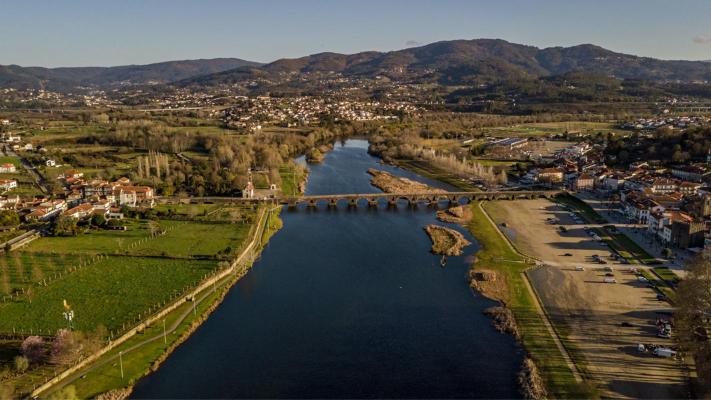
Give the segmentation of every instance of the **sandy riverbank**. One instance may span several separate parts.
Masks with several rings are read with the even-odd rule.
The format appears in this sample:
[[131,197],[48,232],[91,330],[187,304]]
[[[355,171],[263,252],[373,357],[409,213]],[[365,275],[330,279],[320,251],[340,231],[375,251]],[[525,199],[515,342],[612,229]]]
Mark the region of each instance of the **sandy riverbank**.
[[[608,248],[593,240],[583,229],[584,225],[576,224],[562,207],[545,199],[487,203],[486,208],[499,227],[504,221],[508,227],[501,229],[521,251],[542,261],[545,266],[531,270],[527,273],[547,312],[568,345],[575,349],[573,353],[574,358],[586,367],[588,378],[595,380],[605,397],[624,398],[678,398],[687,396],[687,385],[684,368],[676,361],[636,352],[637,343],[653,343],[669,346],[674,342],[656,337],[653,322],[658,318],[668,318],[669,304],[656,300],[656,294],[628,270],[630,266],[608,261],[607,265],[592,263],[592,255],[596,254],[605,258],[610,252]],[[567,228],[564,233],[555,225],[547,224],[547,218],[554,218]],[[603,283],[606,274],[612,274],[618,283]],[[604,267],[609,267],[613,271],[605,271]]]
[[441,193],[445,190],[434,188],[430,186],[407,178],[399,177],[393,175],[387,172],[371,168],[366,171],[372,176],[371,180],[371,184],[376,187],[387,193]]
[[457,256],[462,254],[463,248],[471,244],[461,233],[453,229],[437,225],[432,224],[424,227],[425,230],[432,241],[432,252],[435,254],[450,256]]

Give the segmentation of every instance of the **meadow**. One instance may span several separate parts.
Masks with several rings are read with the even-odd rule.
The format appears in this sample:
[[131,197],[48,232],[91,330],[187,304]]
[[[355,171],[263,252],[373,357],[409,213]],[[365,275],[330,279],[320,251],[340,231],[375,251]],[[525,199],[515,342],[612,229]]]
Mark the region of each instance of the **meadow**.
[[[253,208],[239,208],[240,218],[236,223],[223,220],[202,221],[165,219],[154,222],[146,220],[123,220],[128,230],[90,230],[86,233],[67,237],[41,237],[21,250],[0,258],[0,316],[0,333],[11,333],[18,330],[49,334],[66,325],[62,315],[62,302],[66,299],[76,314],[76,329],[91,330],[102,324],[115,333],[132,325],[149,312],[153,312],[187,288],[194,287],[208,275],[220,267],[222,258],[237,253],[248,235],[254,216]],[[219,218],[220,208],[214,208],[212,215],[205,210],[202,219]],[[175,215],[179,216],[191,206],[174,206]]]

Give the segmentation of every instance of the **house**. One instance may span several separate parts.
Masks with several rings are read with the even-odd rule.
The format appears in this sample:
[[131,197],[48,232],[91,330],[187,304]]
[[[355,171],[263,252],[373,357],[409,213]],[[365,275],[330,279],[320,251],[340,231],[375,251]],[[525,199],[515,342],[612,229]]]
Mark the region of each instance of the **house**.
[[704,164],[695,164],[691,165],[686,165],[676,166],[671,168],[671,174],[676,177],[680,179],[692,181],[697,182],[701,182],[707,180],[711,174],[711,170]]
[[254,186],[251,180],[252,179],[250,179],[245,187],[242,192],[242,197],[245,198],[253,198],[254,196]]
[[538,181],[544,183],[559,183],[563,181],[563,171],[558,168],[547,168],[539,170],[537,177]]
[[692,247],[703,247],[704,243],[705,224],[702,222],[697,222],[690,216],[686,214],[680,213],[680,217],[672,220],[669,242],[674,246],[684,249]]
[[698,190],[703,186],[701,183],[695,182],[685,181],[678,185],[678,191],[684,195],[687,196],[691,196],[697,194]]
[[574,185],[575,190],[592,190],[594,187],[595,177],[586,173],[584,173],[577,176],[575,180]]
[[77,170],[73,169],[69,170],[66,170],[63,175],[64,180],[71,179],[75,179],[75,180],[83,178],[84,174],[81,172]]
[[56,167],[56,161],[52,159],[48,159],[47,161],[46,159],[45,165],[48,167]]
[[34,150],[34,146],[30,143],[26,143],[23,147],[23,150],[28,151],[32,151]]
[[62,215],[77,219],[81,219],[91,215],[94,210],[94,206],[89,203],[84,203],[63,212]]
[[1,165],[0,166],[0,173],[14,173],[16,172],[16,168],[14,164],[10,163],[5,163]]
[[8,191],[13,189],[17,187],[17,181],[12,179],[0,179],[0,188],[4,191]]
[[140,204],[145,204],[151,207],[154,205],[154,196],[152,188],[145,186],[119,186],[114,192],[114,196],[117,196],[118,200],[118,205],[121,206],[135,207]]
[[652,193],[659,194],[666,194],[674,192],[678,190],[678,186],[676,181],[670,179],[662,178],[656,178],[652,183],[650,188]]

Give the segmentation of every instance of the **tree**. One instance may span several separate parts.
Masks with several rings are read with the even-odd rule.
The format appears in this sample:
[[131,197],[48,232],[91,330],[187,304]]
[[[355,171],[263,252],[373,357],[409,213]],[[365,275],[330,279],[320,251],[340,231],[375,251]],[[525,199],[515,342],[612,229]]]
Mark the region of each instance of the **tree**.
[[19,216],[16,211],[10,210],[2,210],[0,213],[0,226],[4,226],[6,227],[11,226],[13,227],[19,225],[20,221]]
[[711,327],[711,281],[711,261],[705,257],[698,257],[687,265],[688,274],[679,284],[676,293],[677,312],[675,318],[680,347],[694,356],[695,362],[700,385],[705,393],[696,393],[702,398],[711,393],[711,337],[709,331]]
[[97,226],[102,226],[106,223],[106,219],[104,215],[98,214],[93,216],[92,215],[91,221],[92,225]]
[[41,337],[37,336],[29,336],[22,342],[21,347],[21,354],[28,359],[30,363],[38,363],[42,361],[46,355],[46,347],[44,341]]
[[55,223],[54,230],[54,236],[76,236],[78,232],[77,220],[71,217],[67,216],[60,216]]

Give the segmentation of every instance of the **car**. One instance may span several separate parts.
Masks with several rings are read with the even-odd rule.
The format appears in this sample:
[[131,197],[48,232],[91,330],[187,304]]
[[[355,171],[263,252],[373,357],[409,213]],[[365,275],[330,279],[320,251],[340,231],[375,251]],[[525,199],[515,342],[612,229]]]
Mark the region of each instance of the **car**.
[[605,278],[604,278],[603,282],[606,283],[617,283],[616,279],[614,278],[607,277]]
[[585,270],[583,266],[576,266],[575,269],[577,271],[583,271]]
[[605,260],[601,259],[599,259],[598,262],[600,264],[607,264],[607,262]]
[[614,274],[610,272],[609,272],[605,274],[605,276],[612,277],[614,277]]
[[562,255],[568,257],[573,256],[574,255],[570,253],[566,253]]
[[639,282],[645,283],[648,282],[648,279],[643,276],[638,276],[637,278]]
[[668,299],[668,297],[667,296],[662,294],[658,294],[657,296],[657,300],[660,301],[667,301]]
[[628,322],[622,322],[621,325],[623,327],[633,327],[633,324],[632,324]]

